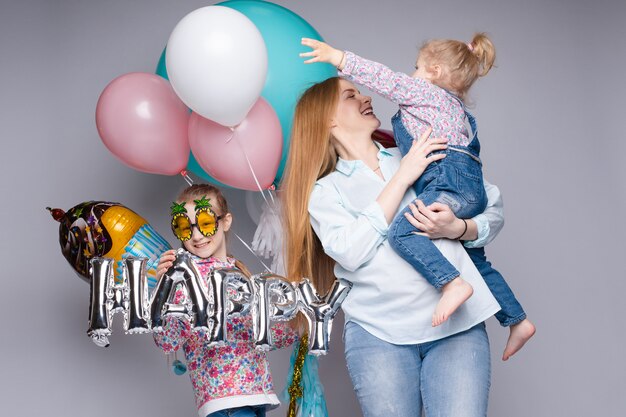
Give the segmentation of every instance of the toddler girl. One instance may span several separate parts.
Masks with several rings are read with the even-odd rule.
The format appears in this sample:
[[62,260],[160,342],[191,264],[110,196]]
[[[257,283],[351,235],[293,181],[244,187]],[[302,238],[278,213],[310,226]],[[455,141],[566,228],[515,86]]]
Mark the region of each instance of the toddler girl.
[[[448,148],[442,152],[446,154],[445,158],[431,163],[413,187],[419,199],[427,206],[436,202],[448,205],[458,218],[471,218],[483,212],[487,202],[482,175],[482,164],[479,157],[480,147],[475,119],[467,110],[463,101],[469,89],[476,79],[487,74],[493,65],[495,58],[495,48],[486,35],[479,33],[468,43],[452,40],[435,40],[425,43],[420,50],[412,76],[394,72],[382,64],[367,60],[347,51],[338,50],[320,41],[304,38],[301,43],[314,49],[300,56],[311,57],[304,63],[325,62],[335,65],[347,80],[363,85],[399,105],[400,109],[392,119],[395,140],[402,154],[406,154],[414,141],[429,127],[433,128],[432,136],[448,138]],[[406,207],[394,220],[389,229],[388,238],[393,249],[408,262],[435,287],[442,289],[442,296],[433,314],[432,325],[439,326],[474,293],[471,285],[462,279],[458,271],[440,252],[427,236],[415,232],[415,227],[406,219],[412,208]],[[486,260],[483,248],[472,248],[467,251],[502,308],[495,316],[503,326],[510,326],[510,335],[503,357],[505,361],[519,349],[534,334],[535,329],[500,273]],[[463,220],[465,228],[459,239],[467,233],[467,222]]]
[[[235,415],[239,417],[265,416],[265,410],[278,407],[279,401],[274,392],[266,352],[256,350],[251,313],[238,317],[229,317],[227,324],[227,339],[224,346],[210,345],[207,338],[201,333],[193,332],[188,321],[170,317],[166,319],[163,332],[154,334],[155,343],[166,353],[174,352],[183,347],[200,417],[218,417]],[[227,254],[226,245],[226,233],[230,228],[233,220],[225,199],[219,189],[207,184],[198,184],[185,189],[172,206],[172,230],[187,251],[193,255],[193,260],[207,286],[209,275],[214,268],[238,268],[249,277],[249,272],[243,264]],[[276,348],[290,345],[296,340],[296,333],[285,323],[276,323],[271,330]],[[174,251],[167,251],[161,256],[157,271],[158,278],[167,271],[175,259]],[[178,287],[173,302],[183,304],[187,296],[184,287]]]

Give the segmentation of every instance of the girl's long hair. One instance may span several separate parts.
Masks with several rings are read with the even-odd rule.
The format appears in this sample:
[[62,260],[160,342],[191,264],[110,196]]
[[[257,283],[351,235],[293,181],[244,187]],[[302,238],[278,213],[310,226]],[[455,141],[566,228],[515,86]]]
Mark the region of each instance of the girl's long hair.
[[331,142],[331,120],[336,109],[339,97],[339,78],[333,77],[314,85],[304,92],[296,106],[291,137],[289,155],[282,183],[283,219],[285,238],[286,271],[289,281],[298,282],[305,277],[311,280],[320,294],[326,294],[335,279],[333,269],[335,262],[325,253],[319,240],[312,229],[308,209],[309,199],[315,182],[320,178],[334,171],[337,160],[337,154]]
[[469,44],[455,40],[434,40],[428,41],[420,48],[420,56],[423,56],[428,66],[439,64],[444,71],[442,79],[434,82],[439,86],[457,94],[462,100],[477,78],[485,76],[494,65],[496,55],[494,45],[485,33],[476,33]]
[[[194,184],[181,191],[176,199],[177,202],[188,202],[207,196],[215,199],[219,207],[221,212],[216,212],[216,215],[223,215],[230,213],[227,201],[219,188],[209,184]],[[240,261],[235,258],[235,267],[242,271],[246,276],[250,277],[251,274],[248,268]],[[228,232],[225,232],[225,237],[227,243],[228,241]],[[232,255],[228,255],[229,257],[233,257]]]

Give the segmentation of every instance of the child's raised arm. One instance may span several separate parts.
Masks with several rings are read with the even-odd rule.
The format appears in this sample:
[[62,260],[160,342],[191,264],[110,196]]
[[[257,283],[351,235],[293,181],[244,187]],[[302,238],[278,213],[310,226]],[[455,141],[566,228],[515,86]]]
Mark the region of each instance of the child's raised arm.
[[318,62],[329,63],[341,70],[343,67],[344,52],[333,47],[323,42],[314,39],[306,38],[302,38],[301,43],[305,46],[312,48],[312,51],[300,54],[300,57],[311,57],[303,63],[308,64]]
[[323,42],[303,37],[302,44],[312,48],[312,51],[300,54],[300,56],[310,58],[305,63],[325,62],[335,66],[341,71],[341,75],[349,80],[366,87],[387,99],[399,105],[419,105],[424,101],[428,90],[434,88],[432,84],[420,78],[414,78],[404,73],[393,71],[383,64],[365,59],[350,52],[338,50]]

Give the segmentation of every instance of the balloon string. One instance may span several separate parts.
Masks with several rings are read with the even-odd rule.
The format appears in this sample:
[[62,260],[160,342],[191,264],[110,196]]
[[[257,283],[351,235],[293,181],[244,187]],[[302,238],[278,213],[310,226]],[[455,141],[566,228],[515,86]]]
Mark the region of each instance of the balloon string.
[[271,273],[274,273],[257,255],[253,250],[238,234],[234,233],[234,234],[240,241],[255,257],[263,266],[266,270],[267,271]]
[[[233,130],[233,134],[229,140],[235,137],[238,145],[242,151],[245,157],[247,163],[252,175],[256,185],[260,192],[265,202],[269,206],[270,204],[265,195],[264,191],[259,182],[247,153],[245,149],[242,145],[237,137],[235,136],[233,128],[230,129]],[[271,198],[273,204],[274,200],[270,192],[270,196]]]
[[[251,173],[254,179],[256,185],[258,189],[261,194],[266,205],[272,213],[276,214],[274,208],[276,203],[272,193],[270,190],[267,190],[272,204],[270,204],[266,196],[264,191],[259,182],[246,150],[237,138],[236,140],[238,145],[243,153]],[[229,127],[231,134],[226,141],[226,144],[235,137],[236,129],[239,125],[233,127]]]
[[182,170],[180,173],[180,174],[190,187],[191,186],[193,185],[193,181],[189,175],[188,174],[186,170]]
[[272,206],[268,205],[268,207],[271,213],[275,215],[278,215],[275,208],[276,208],[276,202],[273,196],[274,193],[270,190],[268,190],[268,194],[269,194],[272,201]]
[[231,126],[227,127],[231,130],[231,135],[226,139],[226,143],[229,143],[232,138],[233,138],[235,134],[235,130],[236,126],[232,127]]

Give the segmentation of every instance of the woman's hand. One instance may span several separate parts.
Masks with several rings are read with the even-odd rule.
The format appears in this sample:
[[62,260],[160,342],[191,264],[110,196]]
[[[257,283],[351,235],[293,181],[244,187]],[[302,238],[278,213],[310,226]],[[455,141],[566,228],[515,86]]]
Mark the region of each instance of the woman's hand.
[[[414,232],[417,234],[429,237],[430,239],[445,238],[454,240],[456,239],[471,240],[475,239],[476,229],[476,223],[472,220],[464,220],[457,218],[449,206],[438,202],[435,202],[426,207],[421,200],[417,199],[414,203],[408,204],[412,214],[405,213],[406,220],[422,232]],[[464,224],[467,223],[467,228]]]
[[447,149],[447,140],[442,138],[429,138],[433,128],[429,127],[420,137],[418,140],[414,140],[409,152],[402,158],[399,169],[395,175],[407,188],[415,182],[422,174],[430,163],[445,158],[445,154],[436,154],[428,156],[434,151]]
[[172,249],[167,251],[162,254],[160,258],[157,266],[157,270],[156,279],[160,279],[163,274],[172,266],[175,259],[176,259],[175,250]]
[[421,136],[418,140],[414,141],[409,152],[401,159],[400,166],[376,200],[380,206],[388,223],[391,223],[404,196],[407,190],[421,175],[430,163],[444,158],[446,154],[437,154],[428,156],[431,152],[448,148],[446,144],[447,140],[439,138],[433,139],[428,138],[433,130],[429,127]]
[[320,41],[308,38],[302,38],[301,42],[303,46],[307,46],[313,49],[312,51],[304,53],[300,53],[300,57],[313,57],[303,62],[306,64],[320,62],[328,63],[342,70],[343,66],[344,51],[336,49],[325,43]]

